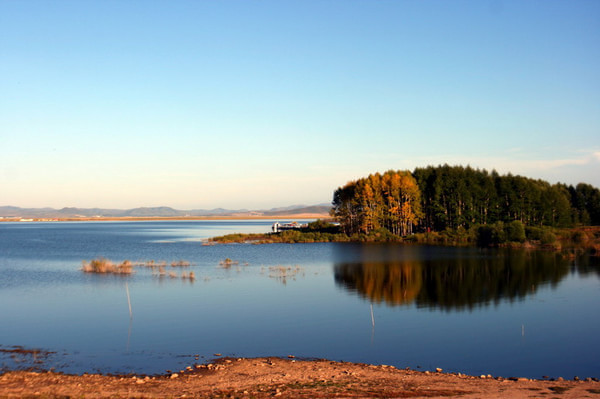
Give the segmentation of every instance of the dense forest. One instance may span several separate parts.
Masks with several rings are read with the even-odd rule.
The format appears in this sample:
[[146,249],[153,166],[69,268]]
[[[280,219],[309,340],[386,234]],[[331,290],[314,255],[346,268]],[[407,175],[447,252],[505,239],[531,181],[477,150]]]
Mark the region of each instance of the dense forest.
[[505,175],[469,167],[443,165],[417,168],[413,171],[388,171],[382,174],[376,173],[349,183],[335,190],[330,214],[340,225],[321,220],[310,223],[304,228],[268,234],[234,234],[210,239],[214,242],[296,243],[325,242],[412,242],[425,244],[494,246],[503,245],[535,247],[567,251],[589,249],[600,256],[600,226],[600,214],[600,189],[581,182],[575,186],[548,182],[510,174]]
[[581,183],[576,186],[568,186],[509,174],[505,175],[469,167],[443,165],[435,167],[416,168],[412,173],[408,171],[389,171],[382,174],[377,173],[348,183],[334,192],[332,215],[339,221],[344,232],[349,235],[381,232],[401,236],[406,236],[416,232],[425,232],[476,228],[482,226],[505,224],[512,227],[518,239],[521,234],[522,226],[538,227],[570,227],[578,225],[600,225],[600,190],[588,184]]

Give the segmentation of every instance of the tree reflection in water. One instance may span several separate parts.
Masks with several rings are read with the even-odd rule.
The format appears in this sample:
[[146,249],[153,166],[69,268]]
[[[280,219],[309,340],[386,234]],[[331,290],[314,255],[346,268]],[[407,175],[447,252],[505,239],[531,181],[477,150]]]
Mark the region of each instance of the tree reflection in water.
[[[333,270],[336,283],[374,303],[386,303],[389,307],[414,303],[418,307],[437,308],[449,311],[471,309],[478,306],[485,306],[505,300],[512,301],[521,299],[536,292],[540,286],[550,285],[555,287],[570,271],[570,261],[558,253],[548,252],[504,249],[483,250],[472,248],[451,248],[408,246],[368,245],[361,249],[353,249],[353,256],[356,261],[344,260],[336,262]],[[585,265],[589,271],[589,260],[576,262]]]

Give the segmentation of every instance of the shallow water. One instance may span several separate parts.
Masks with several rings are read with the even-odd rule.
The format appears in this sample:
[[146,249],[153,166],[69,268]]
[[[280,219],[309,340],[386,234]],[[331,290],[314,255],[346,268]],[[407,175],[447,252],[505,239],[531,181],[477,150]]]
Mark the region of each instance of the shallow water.
[[[0,366],[5,369],[37,367],[67,372],[140,373],[155,374],[183,367],[213,358],[215,353],[239,357],[292,355],[406,367],[509,376],[543,377],[600,377],[600,347],[596,344],[600,329],[596,306],[600,299],[600,269],[597,258],[564,259],[555,253],[400,245],[335,243],[250,245],[244,244],[205,246],[202,241],[206,237],[236,232],[267,232],[273,221],[164,221],[140,222],[0,223]],[[191,261],[189,269],[166,267],[166,273],[175,272],[178,277],[160,276],[157,269],[136,266],[134,276],[89,275],[80,271],[81,261],[103,256],[114,261]],[[15,346],[54,352],[45,356],[7,352]],[[226,269],[219,263],[226,258],[240,262]],[[180,278],[182,271],[195,273],[195,281]],[[133,318],[129,315],[126,284],[130,294]]]

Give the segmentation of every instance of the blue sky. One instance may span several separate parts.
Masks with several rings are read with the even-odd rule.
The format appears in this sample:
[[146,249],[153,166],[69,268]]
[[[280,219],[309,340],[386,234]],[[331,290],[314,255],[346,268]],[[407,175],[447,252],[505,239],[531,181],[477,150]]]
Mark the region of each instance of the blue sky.
[[349,181],[373,172],[447,163],[465,165],[571,184],[583,181],[600,187],[600,1],[353,1],[250,1],[59,1],[0,0],[0,204],[28,207],[129,207],[166,205],[182,209],[223,207],[256,209],[302,203],[311,204],[331,201],[333,190]]

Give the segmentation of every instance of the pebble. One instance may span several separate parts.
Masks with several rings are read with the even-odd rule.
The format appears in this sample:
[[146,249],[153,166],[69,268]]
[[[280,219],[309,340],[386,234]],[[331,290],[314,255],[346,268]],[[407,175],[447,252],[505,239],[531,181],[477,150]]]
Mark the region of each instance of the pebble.
[[171,374],[170,378],[172,379],[180,377],[178,376],[180,375],[176,373],[172,373],[174,374]]
[[136,382],[136,384],[145,384],[146,381],[145,380],[137,379]]
[[436,368],[436,372],[440,373],[444,370],[442,368]]
[[481,375],[480,378],[482,379],[486,379],[487,378],[486,375]]

